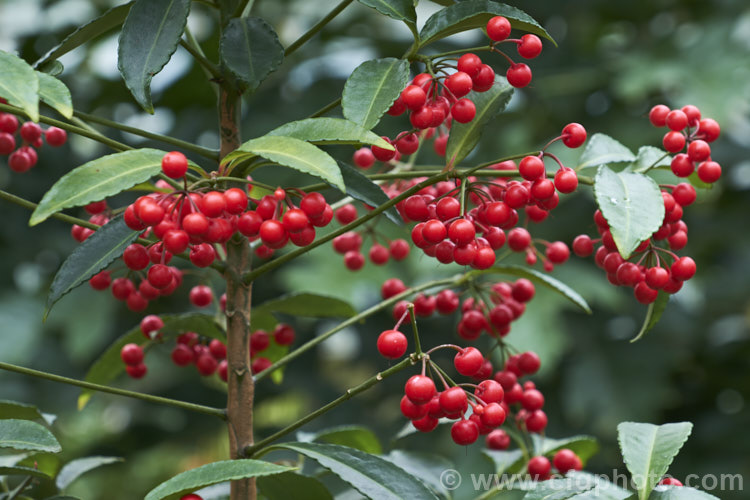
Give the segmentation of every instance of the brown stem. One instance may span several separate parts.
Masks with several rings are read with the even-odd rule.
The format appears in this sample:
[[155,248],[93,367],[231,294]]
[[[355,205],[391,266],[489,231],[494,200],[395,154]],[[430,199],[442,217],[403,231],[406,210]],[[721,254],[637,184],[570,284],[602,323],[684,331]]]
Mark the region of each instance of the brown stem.
[[[226,315],[227,319],[227,342],[228,380],[227,411],[228,433],[231,459],[244,458],[244,449],[253,444],[253,413],[254,383],[250,366],[249,351],[250,327],[250,312],[252,297],[251,285],[244,284],[241,279],[242,273],[250,269],[252,254],[247,239],[237,236],[227,243],[227,253],[225,278],[227,285]],[[232,89],[224,85],[220,91],[219,104],[220,152],[221,159],[240,145],[239,122],[240,98]],[[232,481],[230,500],[255,500],[257,495],[255,480],[251,478]]]

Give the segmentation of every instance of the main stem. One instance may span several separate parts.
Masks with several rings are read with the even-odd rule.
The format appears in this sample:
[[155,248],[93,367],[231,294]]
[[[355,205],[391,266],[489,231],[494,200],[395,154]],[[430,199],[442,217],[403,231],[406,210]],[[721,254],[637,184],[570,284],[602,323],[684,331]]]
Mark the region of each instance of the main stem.
[[[245,449],[253,444],[253,414],[254,384],[249,359],[251,291],[252,285],[243,283],[241,276],[250,269],[252,256],[249,244],[246,239],[236,236],[226,244],[227,253],[225,278],[227,286],[226,314],[227,318],[227,352],[228,370],[227,421],[231,459],[243,458]],[[220,156],[222,158],[240,145],[239,123],[241,102],[238,94],[229,85],[223,85],[220,91],[219,101]],[[255,500],[257,494],[255,480],[250,478],[231,481],[230,500]]]

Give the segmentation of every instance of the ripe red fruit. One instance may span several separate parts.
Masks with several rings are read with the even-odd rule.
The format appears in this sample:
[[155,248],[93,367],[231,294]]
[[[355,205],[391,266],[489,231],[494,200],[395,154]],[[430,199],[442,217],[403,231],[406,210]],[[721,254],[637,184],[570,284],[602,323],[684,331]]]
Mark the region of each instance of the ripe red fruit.
[[154,264],[149,270],[147,275],[149,283],[156,288],[161,290],[171,286],[173,279],[173,275],[168,266],[161,264]]
[[187,232],[182,230],[169,230],[163,237],[164,248],[169,252],[173,254],[179,254],[185,251],[188,247],[190,240],[190,238]]
[[698,166],[697,171],[698,176],[700,180],[706,183],[710,184],[718,181],[721,176],[722,171],[719,163],[712,161],[704,161]]
[[220,360],[226,358],[227,350],[226,345],[221,341],[217,339],[212,339],[209,344],[208,348],[210,353],[215,359]]
[[164,155],[162,159],[161,165],[163,173],[169,178],[176,179],[183,177],[187,173],[188,167],[188,161],[184,154],[175,150]]
[[541,409],[544,405],[545,400],[543,395],[539,390],[534,389],[524,391],[521,401],[522,406],[528,411],[532,411]]
[[134,343],[128,343],[122,347],[120,354],[121,358],[125,364],[130,365],[138,365],[142,363],[144,356],[143,349],[138,345]]
[[190,290],[189,297],[190,302],[194,305],[198,307],[205,307],[211,304],[213,300],[213,293],[210,287],[205,285],[197,285]]
[[457,294],[451,290],[447,289],[443,290],[436,295],[436,307],[439,313],[444,314],[449,314],[453,312],[458,308],[459,304],[459,298]]
[[484,380],[480,382],[475,390],[475,395],[479,398],[486,404],[493,402],[499,403],[503,401],[504,395],[504,391],[501,385],[494,380]]
[[698,162],[708,159],[711,153],[711,149],[708,143],[702,140],[693,140],[688,146],[688,155],[691,160]]
[[381,288],[381,295],[384,300],[394,296],[406,290],[406,286],[400,279],[396,278],[391,278],[386,280],[383,284]]
[[451,436],[454,442],[459,445],[468,445],[473,443],[479,438],[479,426],[472,420],[463,419],[454,423],[451,427]]
[[465,390],[459,387],[452,387],[447,389],[439,394],[439,403],[441,408],[446,415],[461,415],[468,409],[468,400]]
[[458,373],[465,376],[474,376],[481,369],[484,362],[484,358],[481,352],[477,349],[473,347],[466,347],[459,351],[454,358],[454,365]]
[[686,140],[684,135],[680,132],[675,131],[671,131],[664,135],[663,141],[663,145],[666,150],[671,153],[677,153],[682,150],[685,146]]
[[288,240],[288,235],[283,226],[280,222],[274,219],[264,220],[260,227],[259,234],[262,241],[271,248],[281,248]]
[[190,494],[184,495],[179,499],[182,500],[203,500],[203,498],[196,494],[192,493]]
[[679,281],[686,281],[693,277],[696,271],[696,264],[692,258],[686,256],[680,258],[673,263],[670,269],[672,278]]
[[565,473],[571,470],[581,470],[582,466],[580,458],[572,450],[564,448],[558,451],[553,458],[553,466],[561,473]]
[[294,342],[295,336],[295,332],[293,328],[289,325],[284,323],[279,323],[275,328],[273,333],[274,339],[278,345],[290,345]]
[[202,243],[197,245],[194,245],[189,254],[190,261],[196,266],[202,268],[206,267],[212,264],[216,257],[216,253],[212,245],[206,243]]
[[369,257],[372,262],[376,265],[382,265],[386,264],[389,258],[389,250],[383,246],[375,242],[371,247],[369,251]]
[[323,195],[317,192],[305,194],[299,204],[299,208],[309,217],[320,216],[324,211],[328,205]]
[[211,375],[215,372],[218,367],[218,361],[212,355],[208,353],[204,353],[199,355],[195,361],[196,368],[197,368],[199,373],[203,376],[207,376]]
[[492,428],[497,427],[503,424],[506,418],[506,412],[500,404],[492,402],[486,405],[480,417],[482,423],[485,427]]
[[422,375],[414,375],[405,383],[405,394],[413,404],[424,404],[429,402],[437,393],[434,382],[429,377]]
[[712,142],[718,138],[720,134],[720,127],[718,123],[714,120],[710,118],[707,118],[700,120],[698,132],[703,138],[707,142]]
[[112,293],[115,298],[122,301],[127,300],[128,296],[135,290],[135,286],[131,280],[124,277],[115,279],[112,283]]
[[570,255],[570,251],[566,244],[562,242],[558,241],[549,245],[546,249],[546,255],[550,262],[557,264],[561,264],[567,261]]
[[511,250],[518,252],[524,251],[529,245],[531,241],[531,235],[525,228],[517,227],[508,232],[508,244]]
[[683,486],[683,483],[678,480],[674,478],[668,477],[665,478],[659,481],[658,485],[663,485],[681,487]]
[[528,65],[521,63],[516,63],[509,67],[506,73],[506,77],[511,86],[518,88],[522,88],[528,85],[532,79],[532,72]]
[[48,144],[53,147],[58,147],[63,145],[67,140],[67,133],[65,130],[55,127],[49,127],[45,132],[45,139]]
[[503,429],[497,429],[492,431],[487,435],[485,443],[487,447],[492,450],[503,450],[507,449],[510,445],[511,438]]
[[479,56],[472,53],[468,53],[463,55],[458,59],[457,66],[457,71],[463,72],[467,74],[473,79],[479,72],[482,66],[482,62]]
[[488,90],[493,86],[495,79],[495,73],[492,67],[486,64],[482,64],[476,75],[472,76],[473,86],[473,90],[477,92],[484,92]]
[[463,97],[472,90],[473,82],[470,75],[461,71],[457,71],[445,79],[444,84],[453,95],[454,97],[459,98]]
[[247,208],[248,200],[246,192],[244,190],[237,188],[231,188],[222,193],[225,200],[226,211],[233,215],[239,215]]
[[671,169],[674,174],[679,177],[687,177],[693,173],[695,167],[693,162],[687,154],[681,153],[674,156],[670,164]]
[[415,428],[421,432],[430,432],[436,428],[439,423],[439,419],[434,417],[427,415],[419,419],[412,420],[412,424]]
[[521,42],[518,44],[517,49],[520,56],[526,59],[532,59],[538,56],[542,50],[542,42],[538,36],[531,34],[526,34],[521,37]]
[[526,416],[524,421],[526,428],[529,432],[538,433],[542,432],[546,427],[548,423],[548,419],[544,411],[540,410],[536,410],[531,412]]
[[419,137],[415,133],[411,133],[407,134],[401,134],[394,144],[399,153],[403,155],[409,155],[415,153],[419,148]]
[[179,366],[186,366],[193,362],[194,358],[194,353],[192,348],[185,344],[177,343],[171,353],[171,357],[174,363]]
[[33,144],[41,137],[42,133],[41,127],[36,123],[28,121],[21,126],[20,130],[20,134],[22,138],[26,143]]
[[521,176],[527,180],[533,181],[545,175],[545,167],[542,159],[537,156],[526,156],[520,161],[518,169]]
[[509,37],[511,30],[511,25],[507,18],[500,16],[495,16],[488,21],[486,27],[487,34],[490,39],[494,41],[503,41]]
[[139,379],[145,376],[147,372],[147,368],[145,364],[142,363],[137,365],[127,365],[126,370],[127,374],[132,378]]
[[[380,161],[385,162],[389,161],[395,157],[396,153],[395,149],[390,150],[373,145],[371,148],[372,152],[376,159]],[[389,138],[384,136],[380,137],[388,143],[392,144]]]
[[458,219],[450,225],[448,232],[448,236],[452,242],[459,246],[466,245],[475,239],[476,233],[474,224],[466,219]]
[[401,99],[408,108],[414,111],[419,109],[424,106],[427,100],[427,97],[424,89],[417,85],[408,85],[400,94]]
[[562,141],[568,148],[578,148],[584,143],[587,137],[587,133],[584,127],[577,123],[570,123],[564,127],[562,131]]
[[541,365],[541,361],[539,357],[534,351],[528,351],[521,354],[518,360],[518,365],[521,371],[525,374],[530,375],[536,373],[539,369]]
[[355,271],[360,269],[364,266],[365,260],[364,256],[357,250],[350,250],[344,254],[344,263],[347,268],[352,271]]
[[433,219],[426,222],[422,228],[422,236],[424,240],[430,243],[438,243],[444,240],[448,234],[448,231],[443,223],[435,219]]
[[671,110],[666,116],[665,122],[668,128],[674,131],[681,131],[687,127],[688,123],[688,118],[686,114],[681,110]]
[[404,355],[407,349],[408,343],[406,336],[398,330],[386,330],[380,334],[377,340],[377,347],[380,354],[387,359],[397,359]]
[[343,225],[348,224],[355,220],[357,217],[357,211],[354,205],[349,203],[342,206],[338,208],[335,212],[335,216],[338,222]]
[[540,480],[546,479],[550,473],[551,467],[551,463],[546,457],[542,456],[535,456],[529,460],[527,466],[527,470],[530,475],[535,479]]
[[140,270],[144,269],[149,265],[150,261],[148,253],[145,247],[137,243],[133,243],[124,249],[122,258],[127,267],[132,270]]
[[373,165],[375,161],[375,157],[371,149],[367,147],[364,147],[357,150],[353,155],[353,161],[356,166],[363,169],[368,169]]
[[96,290],[103,290],[109,287],[111,280],[111,275],[109,271],[101,271],[90,278],[89,283],[92,288]]
[[646,305],[653,303],[656,299],[658,294],[658,290],[654,290],[647,285],[645,281],[640,281],[635,285],[634,290],[634,294],[639,303]]
[[451,115],[456,122],[463,123],[467,123],[473,120],[476,114],[476,108],[474,102],[467,98],[460,98],[451,108]]
[[266,370],[273,364],[268,358],[262,357],[258,357],[252,361],[251,366],[251,370],[253,374],[256,374]]
[[416,405],[409,400],[406,396],[403,396],[400,403],[400,409],[403,415],[407,418],[411,420],[421,419],[427,415],[428,409],[428,405]]

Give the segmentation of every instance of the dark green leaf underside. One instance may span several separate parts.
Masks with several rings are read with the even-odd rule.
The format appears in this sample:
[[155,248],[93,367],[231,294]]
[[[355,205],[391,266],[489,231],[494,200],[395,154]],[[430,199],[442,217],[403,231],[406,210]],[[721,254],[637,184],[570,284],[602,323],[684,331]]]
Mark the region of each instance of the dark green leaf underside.
[[[347,195],[368,205],[374,207],[381,205],[389,201],[390,199],[379,185],[375,183],[353,166],[340,162],[339,164],[346,188]],[[394,206],[390,208],[384,211],[384,215],[390,220],[398,225],[403,225],[403,220]]]

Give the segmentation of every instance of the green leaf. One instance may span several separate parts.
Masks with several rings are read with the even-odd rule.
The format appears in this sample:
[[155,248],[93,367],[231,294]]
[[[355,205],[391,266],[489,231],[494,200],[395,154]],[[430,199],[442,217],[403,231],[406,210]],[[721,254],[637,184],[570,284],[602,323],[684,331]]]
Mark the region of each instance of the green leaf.
[[571,500],[626,500],[634,495],[631,491],[621,488],[613,483],[597,475],[585,472],[577,471],[570,471],[565,475],[574,481],[589,482],[594,483],[594,488],[590,490],[571,497]]
[[44,419],[42,414],[35,406],[8,400],[0,400],[0,419],[40,420]]
[[56,78],[46,73],[36,71],[39,83],[39,96],[42,101],[60,113],[60,114],[69,119],[73,116],[73,107],[71,95],[69,90],[65,84]]
[[366,497],[381,500],[400,500],[407,499],[411,500],[436,499],[435,494],[416,478],[402,469],[378,456],[368,454],[358,450],[337,445],[313,443],[297,443],[278,444],[273,447],[291,450],[311,458],[349,484]]
[[138,238],[138,233],[129,228],[121,216],[113,219],[96,231],[76,248],[64,262],[56,274],[49,291],[44,314],[45,319],[54,304],[63,296],[96,274],[122,255],[125,248]]
[[0,50],[0,96],[6,99],[9,104],[22,108],[34,123],[39,121],[38,101],[39,83],[36,72],[26,62],[15,55]]
[[446,148],[446,162],[453,165],[460,163],[476,146],[487,123],[493,119],[505,109],[513,94],[514,90],[504,77],[497,76],[493,85],[487,92],[471,92],[467,97],[474,102],[476,109],[476,117],[469,123],[460,123],[453,121]]
[[266,77],[280,66],[284,57],[284,49],[272,27],[261,18],[253,17],[235,18],[230,20],[222,35],[220,43],[220,56],[222,61],[227,67],[238,79],[247,84],[251,91],[255,90]]
[[542,437],[536,433],[531,435],[534,448],[534,455],[550,455],[562,449],[566,448],[572,450],[582,460],[584,467],[589,458],[596,454],[599,448],[596,438],[591,436],[579,435],[561,439],[555,439],[547,437]]
[[564,283],[548,275],[530,268],[514,265],[506,265],[496,264],[495,266],[483,271],[474,271],[478,274],[495,273],[512,275],[526,278],[536,283],[544,286],[558,293],[570,301],[588,314],[592,313],[591,309],[583,297]]
[[54,77],[56,77],[61,74],[64,70],[64,66],[58,60],[54,60],[34,67],[39,71]]
[[189,493],[201,488],[226,481],[272,475],[290,471],[295,469],[262,461],[249,459],[238,459],[236,460],[228,460],[211,463],[179,474],[160,484],[146,495],[145,500],[175,499],[182,495]]
[[434,453],[403,450],[396,449],[391,451],[389,454],[382,457],[396,465],[420,480],[433,490],[446,498],[451,498],[450,491],[443,483],[446,477],[441,477],[447,469],[454,469],[454,465],[450,461],[443,457]]
[[0,448],[8,448],[16,450],[28,450],[55,453],[61,451],[61,447],[53,434],[45,427],[40,424],[29,420],[10,419],[0,420]]
[[29,223],[32,226],[39,224],[54,214],[66,208],[81,206],[112,196],[147,180],[161,171],[161,160],[166,152],[147,148],[120,152],[103,156],[75,168],[60,178],[45,194],[31,216]]
[[409,61],[392,58],[385,58],[364,62],[354,70],[347,80],[345,84],[342,96],[342,107],[344,117],[368,129],[372,129],[397,98],[408,83],[409,77]]
[[190,8],[190,0],[136,0],[126,18],[119,38],[118,53],[118,68],[128,88],[141,107],[150,114],[154,112],[151,96],[150,85],[152,79],[167,63],[176,49],[185,28]]
[[599,169],[594,180],[594,192],[597,204],[608,224],[613,238],[622,257],[627,260],[639,245],[660,228],[663,222],[665,211],[663,199],[659,187],[654,180],[643,174],[628,172],[616,173],[603,164]]
[[520,471],[524,462],[523,454],[520,449],[516,449],[507,451],[493,450],[486,449],[482,450],[482,454],[489,458],[493,464],[493,473],[500,475],[507,473],[516,473]]
[[394,147],[376,134],[365,128],[351,121],[339,118],[323,117],[316,117],[287,123],[271,131],[266,135],[290,137],[319,145],[332,144],[373,145],[393,151]]
[[278,164],[321,178],[343,191],[345,190],[344,182],[336,161],[327,153],[313,145],[298,139],[290,137],[268,135],[249,140],[244,143],[236,150],[229,154],[223,159],[224,163],[234,161],[238,159],[244,160],[253,156],[260,156]]
[[264,497],[270,500],[332,500],[332,496],[321,482],[314,478],[291,472],[282,473],[258,478],[257,482],[258,488]]
[[692,430],[692,423],[686,422],[665,424],[660,426],[645,423],[623,422],[618,425],[618,439],[625,464],[630,472],[640,500],[645,500],[653,488],[667,471],[670,464],[688,438]]
[[658,148],[651,146],[640,146],[637,156],[633,164],[629,166],[624,170],[631,171],[640,173],[644,173],[653,168],[662,167],[669,167],[671,164],[671,158],[668,153]]
[[694,488],[686,487],[660,485],[655,488],[649,497],[649,500],[719,500],[719,498],[715,496]]
[[[384,204],[390,200],[381,187],[368,178],[356,168],[342,162],[338,162],[346,187],[346,192],[345,194],[370,206],[375,207]],[[394,206],[384,211],[384,215],[397,225],[403,225],[403,220]]]
[[713,189],[713,184],[706,183],[701,180],[698,175],[696,170],[688,176],[687,180],[696,188],[703,189]]
[[587,143],[583,151],[575,170],[579,171],[589,167],[594,167],[610,163],[627,162],[632,162],[636,160],[635,155],[624,145],[612,138],[604,134],[597,133],[592,136]]
[[516,489],[528,490],[528,492],[523,498],[523,500],[563,500],[575,498],[577,495],[588,492],[596,487],[595,481],[585,481],[575,480],[567,478],[556,478],[538,482],[529,482],[523,483],[514,487]]
[[416,24],[416,19],[415,2],[412,0],[358,0],[364,5],[372,8],[385,15],[394,19],[414,25]]
[[265,302],[256,307],[253,311],[268,312],[275,312],[297,316],[304,316],[321,318],[336,317],[351,317],[358,313],[349,303],[334,297],[306,292],[287,294]]
[[653,328],[660,319],[666,307],[671,295],[663,291],[659,291],[658,295],[655,301],[649,305],[645,319],[641,328],[637,335],[630,342],[634,342],[643,337],[643,335]]
[[109,31],[122,24],[127,16],[134,2],[127,3],[111,8],[95,19],[84,25],[78,28],[69,35],[60,43],[34,64],[35,67],[41,69],[42,66],[53,61],[83,44]]
[[[139,325],[120,337],[112,344],[106,350],[93,364],[86,375],[84,381],[100,384],[107,384],[125,371],[125,367],[120,358],[120,352],[123,346],[129,343],[134,343],[142,346],[151,341],[142,334]],[[164,324],[160,332],[162,339],[167,340],[187,331],[191,331],[203,336],[225,340],[225,334],[221,328],[210,315],[199,313],[183,313],[185,314],[160,316]],[[78,406],[79,410],[83,409],[93,395],[93,391],[84,389],[78,399]]]
[[489,19],[498,15],[506,17],[514,28],[538,35],[547,39],[557,46],[554,40],[542,26],[526,13],[512,6],[488,0],[466,0],[440,10],[427,19],[420,33],[421,47],[453,34],[477,28],[484,28]]
[[331,428],[320,431],[312,435],[310,441],[314,441],[345,446],[363,451],[363,452],[373,454],[382,454],[382,447],[376,435],[369,429],[362,426],[351,425]]
[[32,467],[22,466],[15,465],[17,466],[0,466],[0,476],[18,475],[25,476],[31,476],[38,477],[44,479],[51,479],[51,477],[42,471]]
[[63,491],[74,481],[79,477],[89,471],[104,465],[124,461],[119,457],[111,457],[93,456],[70,461],[61,469],[56,478],[55,482],[59,490]]

